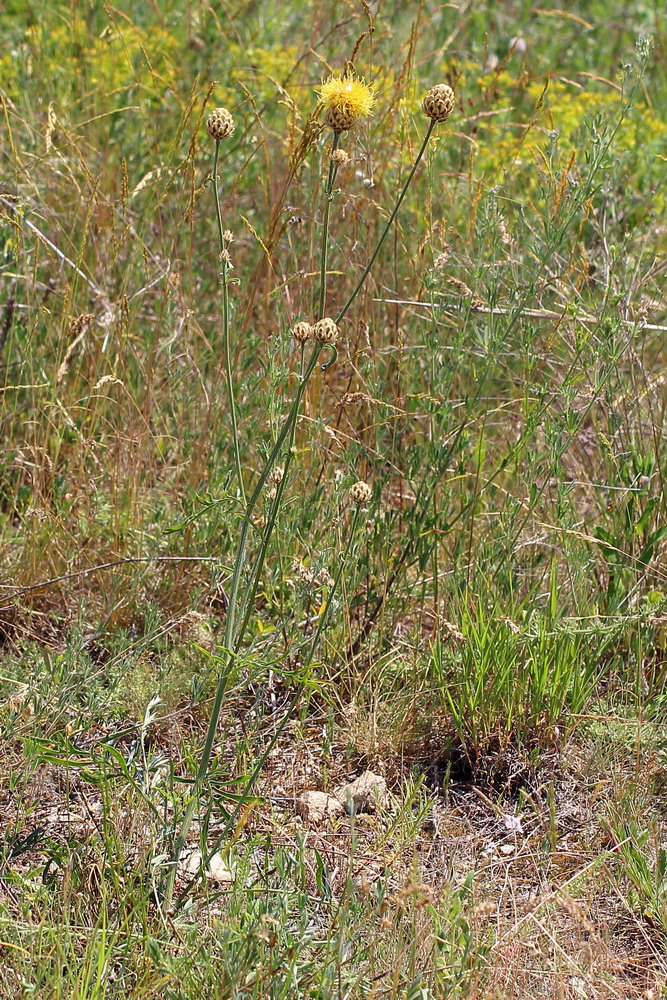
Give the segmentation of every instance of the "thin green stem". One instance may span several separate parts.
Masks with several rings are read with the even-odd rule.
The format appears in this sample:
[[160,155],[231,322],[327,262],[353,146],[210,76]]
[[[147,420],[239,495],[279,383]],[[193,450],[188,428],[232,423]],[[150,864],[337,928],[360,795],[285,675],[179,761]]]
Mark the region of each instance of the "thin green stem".
[[333,139],[330,157],[327,183],[325,191],[325,201],[320,260],[320,284],[319,301],[316,320],[322,319],[324,315],[326,302],[327,274],[328,240],[330,210],[334,182],[337,171],[337,165],[332,156],[338,146],[340,135],[339,131],[334,131]]
[[[200,871],[204,870],[235,823],[242,808],[247,802],[252,789],[268,757],[291,718],[307,683],[305,676],[299,683],[280,723],[256,764],[246,783],[235,808],[226,821],[220,834],[200,864]],[[308,653],[302,665],[302,672],[306,671],[312,662],[324,630],[328,622],[332,606],[356,533],[361,511],[356,507],[353,523],[348,538],[344,554],[339,561],[335,577],[324,608],[321,613],[316,631]],[[196,876],[182,891],[175,902],[175,909],[181,909],[196,880]]]
[[342,320],[355,300],[367,278],[382,247],[396,217],[432,134],[436,122],[432,119],[419,151],[406,181],[399,195],[395,205],[368,263],[354,290],[336,318],[337,325]]
[[[288,435],[292,442],[301,402],[309,379],[316,365],[321,348],[319,344],[314,348],[303,376],[299,381],[298,390],[287,417],[245,509],[233,570],[228,601],[224,641],[227,658],[219,678],[204,745],[194,782],[192,794],[184,813],[175,842],[165,888],[165,900],[168,905],[173,896],[177,864],[185,844],[208,770],[228,680],[238,647],[243,637],[249,617],[245,619],[241,630],[236,634],[235,625],[240,581],[245,562],[245,551],[252,514],[278,455]],[[259,557],[263,560],[269,538],[265,532]]]
[[225,369],[232,427],[232,434],[236,472],[241,498],[245,505],[246,500],[240,456],[240,448],[231,360],[229,333],[229,302],[228,279],[228,263],[225,258],[226,246],[223,234],[223,230],[218,185],[218,166],[220,141],[216,139],[215,146],[213,177],[213,184],[220,249],[223,298],[223,348],[225,356]]

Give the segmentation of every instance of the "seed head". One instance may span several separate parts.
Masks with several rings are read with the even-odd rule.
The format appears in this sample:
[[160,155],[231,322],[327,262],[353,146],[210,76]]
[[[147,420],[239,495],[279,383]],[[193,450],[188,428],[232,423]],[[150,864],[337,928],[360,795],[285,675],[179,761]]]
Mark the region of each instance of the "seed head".
[[364,481],[358,481],[351,486],[348,492],[349,497],[352,502],[358,506],[362,506],[368,503],[372,496],[372,488]]
[[222,235],[223,239],[226,243],[231,243],[234,241],[234,237],[233,233],[229,230],[225,230]]
[[325,122],[336,132],[346,131],[352,128],[360,118],[367,116],[371,113],[375,101],[373,90],[363,80],[351,75],[337,77],[331,77],[323,83],[319,91],[320,103],[323,109]]
[[277,484],[281,483],[284,476],[284,467],[280,466],[275,466],[271,471],[269,475],[269,479],[272,483]]
[[429,90],[422,101],[422,108],[426,116],[437,122],[445,122],[451,115],[454,108],[454,92],[447,84],[438,84]]
[[345,150],[341,149],[336,149],[332,154],[332,160],[340,166],[344,166],[348,163],[350,159],[349,154]]
[[235,128],[235,122],[230,112],[226,108],[220,107],[213,110],[206,122],[206,128],[210,136],[217,141],[228,138],[233,135]]
[[303,321],[296,323],[292,330],[292,334],[296,341],[301,344],[305,343],[313,338],[313,328],[308,322]]
[[339,330],[334,320],[329,317],[325,317],[313,325],[312,330],[312,335],[314,340],[321,344],[330,345],[336,343],[339,335]]
[[219,257],[223,265],[228,265],[226,266],[232,267],[231,256],[228,249],[224,248],[224,249],[220,251]]

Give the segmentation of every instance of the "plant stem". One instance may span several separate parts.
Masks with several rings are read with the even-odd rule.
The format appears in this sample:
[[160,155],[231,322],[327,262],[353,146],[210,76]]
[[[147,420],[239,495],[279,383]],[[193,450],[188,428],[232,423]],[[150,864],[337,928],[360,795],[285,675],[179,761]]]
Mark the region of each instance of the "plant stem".
[[328,177],[325,192],[325,202],[320,261],[320,285],[319,302],[316,316],[317,320],[323,319],[326,302],[327,268],[329,223],[333,186],[337,170],[337,165],[333,158],[333,154],[337,149],[340,137],[340,132],[334,131],[333,139],[330,157]]
[[337,325],[342,320],[355,300],[369,274],[396,217],[418,166],[422,158],[436,123],[432,118],[419,151],[406,181],[399,195],[395,205],[368,263],[354,290],[336,318]]
[[231,362],[231,356],[229,336],[229,302],[228,279],[228,262],[223,258],[223,254],[226,249],[223,230],[218,185],[218,166],[220,141],[216,139],[215,146],[213,177],[213,187],[216,209],[216,214],[221,255],[223,300],[223,346],[225,357],[226,378],[229,401],[236,472],[241,498],[245,505],[246,497],[244,488],[240,455],[240,449]]
[[[228,602],[224,640],[224,647],[227,657],[219,678],[202,754],[195,778],[191,797],[182,819],[174,846],[170,868],[165,887],[165,902],[169,904],[173,895],[177,864],[186,841],[205,779],[206,779],[230,671],[249,619],[247,615],[239,634],[235,634],[235,620],[240,581],[245,562],[245,551],[252,514],[282,446],[289,434],[291,440],[298,416],[301,401],[309,379],[317,363],[321,345],[317,344],[310,358],[288,415],[245,509],[233,570]],[[265,532],[260,554],[262,561],[270,538]]]
[[[281,721],[250,775],[235,808],[225,823],[220,834],[201,862],[200,871],[204,870],[236,821],[241,809],[245,805],[264,764],[290,720],[307,683],[305,676],[299,683]],[[360,508],[356,507],[353,523],[349,534],[344,554],[339,561],[337,571],[324,608],[319,619],[318,626],[305,661],[302,665],[302,671],[307,670],[313,660],[322,634],[329,619],[334,597],[336,593],[355,537],[360,516]],[[196,875],[178,896],[175,906],[177,910],[181,908],[197,877]]]
[[[275,523],[291,462],[300,405],[308,382],[315,368],[322,345],[316,344],[304,372],[300,377],[297,392],[288,415],[245,508],[229,592],[224,639],[226,660],[219,678],[203,749],[193,785],[192,794],[184,813],[174,845],[170,867],[165,886],[165,901],[168,906],[173,897],[177,865],[188,835],[207,775],[226,689],[232,666],[248,626],[269,542]],[[241,577],[245,564],[245,552],[251,517],[266,482],[286,439],[289,443],[284,470],[261,542],[246,603],[246,608],[239,630],[235,629]],[[330,205],[337,168],[335,161],[331,157],[325,193],[325,205],[320,265],[320,289],[318,319],[322,319],[326,298],[326,272]],[[234,431],[235,451],[240,487],[243,495],[243,486],[240,474],[240,462],[228,346],[228,325],[225,319],[225,329],[228,383]],[[214,186],[220,242],[223,250],[224,243],[217,185],[218,145],[216,141],[214,168]],[[318,641],[327,616],[330,600],[322,616],[315,640]],[[339,133],[335,131],[331,153],[338,147]],[[226,267],[223,260],[223,287],[226,301]],[[310,658],[314,655],[314,646]]]

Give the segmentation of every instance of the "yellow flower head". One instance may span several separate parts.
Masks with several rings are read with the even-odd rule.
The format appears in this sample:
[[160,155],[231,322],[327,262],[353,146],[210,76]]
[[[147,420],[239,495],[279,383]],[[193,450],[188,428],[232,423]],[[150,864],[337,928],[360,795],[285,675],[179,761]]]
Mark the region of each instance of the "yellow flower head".
[[366,84],[363,80],[351,75],[337,77],[333,76],[323,83],[319,91],[320,103],[324,113],[325,122],[336,131],[345,131],[351,129],[359,118],[370,115],[375,102],[373,89]]

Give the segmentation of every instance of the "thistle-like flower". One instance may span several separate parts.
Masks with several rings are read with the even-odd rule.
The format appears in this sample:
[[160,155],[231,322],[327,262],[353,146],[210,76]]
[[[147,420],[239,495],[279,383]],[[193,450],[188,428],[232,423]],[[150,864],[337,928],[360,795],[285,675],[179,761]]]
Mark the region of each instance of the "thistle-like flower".
[[429,90],[426,94],[422,102],[422,109],[427,117],[437,122],[445,122],[451,115],[454,108],[454,92],[447,84],[438,84]]
[[314,324],[312,328],[312,338],[319,343],[325,345],[332,345],[336,343],[339,335],[339,330],[334,320],[329,317],[325,317]]
[[324,113],[324,120],[334,131],[339,132],[346,131],[352,128],[360,118],[370,115],[375,102],[373,89],[362,80],[352,75],[337,77],[333,76],[323,83],[319,91],[320,103]]
[[300,322],[296,323],[292,330],[292,335],[297,342],[303,344],[312,339],[313,339],[313,329],[310,323],[301,320]]
[[206,122],[206,128],[211,137],[218,141],[229,138],[233,135],[235,128],[235,123],[232,115],[226,108],[220,107],[213,110]]
[[348,492],[348,495],[351,501],[358,506],[362,506],[366,504],[371,500],[372,494],[372,488],[364,481],[358,481],[351,486]]

